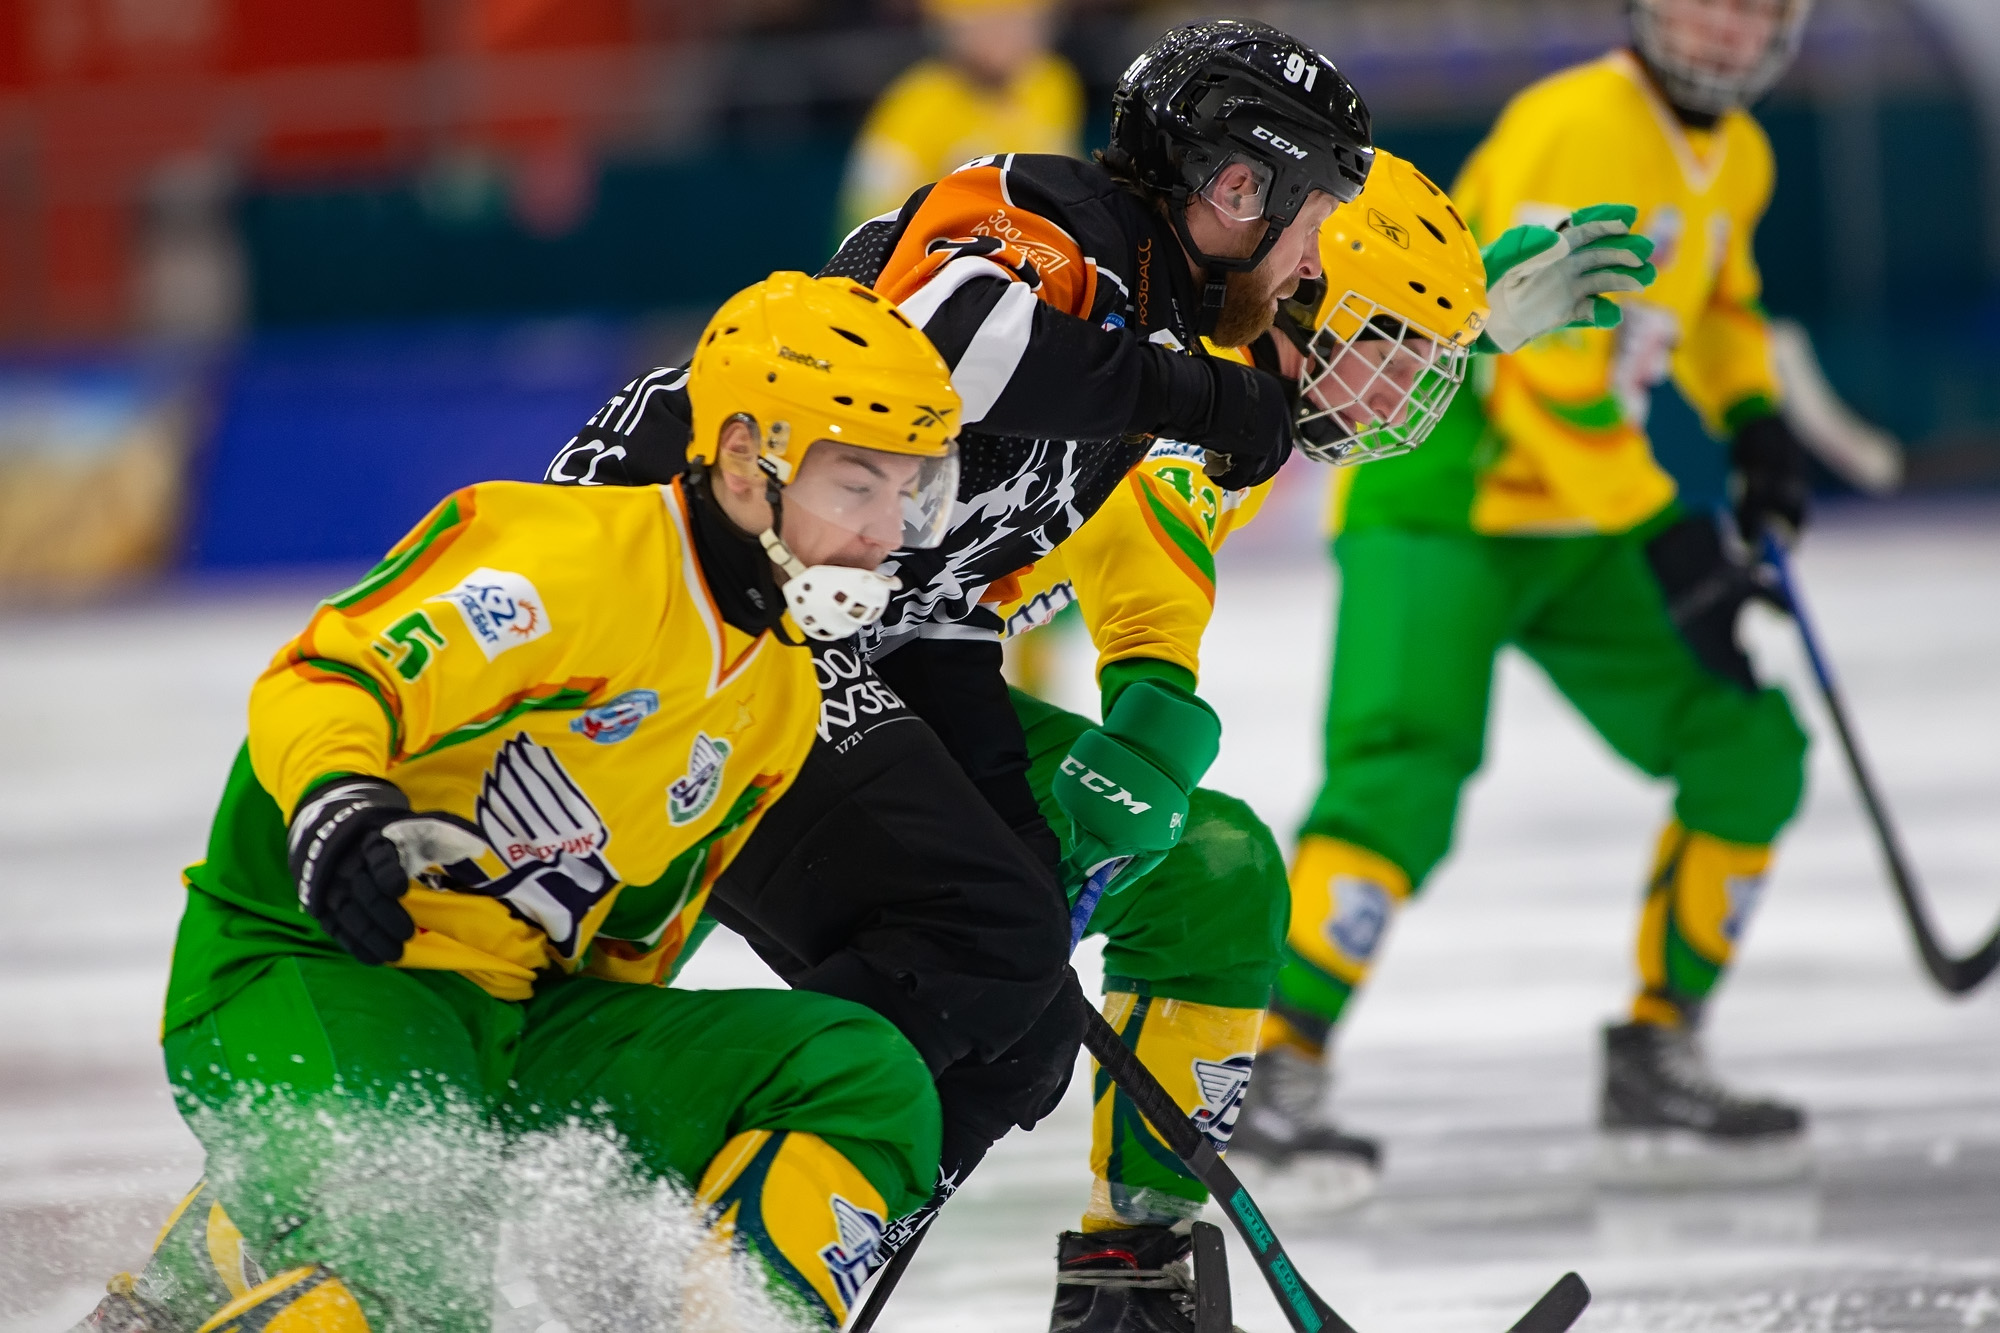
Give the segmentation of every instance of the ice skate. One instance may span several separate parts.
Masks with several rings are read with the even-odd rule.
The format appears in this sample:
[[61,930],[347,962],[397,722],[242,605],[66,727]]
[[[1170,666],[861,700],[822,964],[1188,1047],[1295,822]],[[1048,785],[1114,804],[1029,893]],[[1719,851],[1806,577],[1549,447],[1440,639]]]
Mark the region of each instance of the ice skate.
[[68,1333],[186,1333],[186,1326],[161,1307],[147,1300],[135,1290],[135,1279],[131,1273],[119,1273],[108,1282],[106,1294],[92,1311],[70,1329]]
[[1210,1224],[1196,1222],[1187,1235],[1169,1227],[1149,1226],[1087,1233],[1065,1232],[1059,1236],[1057,1286],[1050,1333],[1230,1333],[1232,1327],[1227,1273],[1220,1230]]
[[1326,1105],[1331,1080],[1329,1064],[1285,1046],[1274,1046],[1259,1054],[1228,1154],[1230,1164],[1268,1207],[1327,1210],[1355,1208],[1375,1193],[1382,1154],[1377,1141],[1341,1131],[1327,1118]]
[[1694,1030],[1628,1022],[1606,1027],[1604,1079],[1600,1112],[1599,1179],[1613,1185],[1682,1185],[1768,1183],[1799,1178],[1810,1169],[1803,1110],[1778,1100],[1737,1094],[1723,1085],[1710,1070]]

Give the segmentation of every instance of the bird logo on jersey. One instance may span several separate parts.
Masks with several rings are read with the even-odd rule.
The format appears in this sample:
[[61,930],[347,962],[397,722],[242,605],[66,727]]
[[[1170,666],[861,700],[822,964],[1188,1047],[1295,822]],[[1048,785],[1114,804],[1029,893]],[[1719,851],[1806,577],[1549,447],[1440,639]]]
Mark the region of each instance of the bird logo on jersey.
[[1227,1148],[1242,1107],[1253,1065],[1253,1055],[1239,1054],[1219,1062],[1196,1058],[1191,1063],[1195,1084],[1204,1104],[1192,1111],[1189,1118],[1208,1139],[1212,1147],[1219,1152]]
[[683,776],[673,781],[668,788],[667,807],[670,822],[676,826],[684,825],[700,817],[713,803],[722,786],[724,768],[731,749],[728,742],[711,738],[704,732],[698,732],[691,748],[688,770]]
[[485,775],[475,807],[476,823],[448,814],[421,815],[398,820],[384,830],[411,876],[426,888],[498,898],[518,918],[542,930],[564,963],[576,962],[582,922],[619,882],[603,851],[611,836],[603,820],[551,751],[519,732],[502,746]]
[[831,1204],[840,1240],[819,1250],[819,1256],[826,1265],[842,1304],[850,1308],[870,1275],[882,1262],[881,1251],[885,1220],[875,1213],[853,1203],[836,1193],[831,1196]]

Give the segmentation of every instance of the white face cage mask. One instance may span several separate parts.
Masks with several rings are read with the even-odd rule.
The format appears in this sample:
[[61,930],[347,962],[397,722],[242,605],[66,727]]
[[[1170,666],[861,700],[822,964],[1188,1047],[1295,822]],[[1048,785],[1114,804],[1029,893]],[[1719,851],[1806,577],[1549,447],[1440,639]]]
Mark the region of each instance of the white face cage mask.
[[[1685,110],[1712,115],[1753,103],[1774,85],[1795,57],[1813,0],[1628,0],[1628,15],[1634,42],[1672,102]],[[1760,55],[1745,57],[1739,34],[1744,24],[1767,22],[1772,28]]]
[[1414,450],[1439,422],[1465,376],[1471,351],[1425,332],[1381,305],[1350,291],[1330,305],[1312,335],[1299,376],[1300,406],[1296,422],[1299,451],[1318,461],[1344,467]]

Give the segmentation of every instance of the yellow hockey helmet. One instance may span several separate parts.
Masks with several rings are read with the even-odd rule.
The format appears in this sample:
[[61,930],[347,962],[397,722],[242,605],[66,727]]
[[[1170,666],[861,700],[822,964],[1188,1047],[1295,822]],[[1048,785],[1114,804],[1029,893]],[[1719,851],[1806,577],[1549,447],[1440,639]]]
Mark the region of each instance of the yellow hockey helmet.
[[812,278],[802,272],[778,272],[729,299],[709,322],[697,345],[686,384],[691,413],[690,461],[714,463],[725,423],[741,417],[753,426],[760,442],[759,467],[780,486],[793,482],[814,446],[822,441],[927,460],[911,489],[903,492],[903,547],[935,546],[948,524],[957,478],[956,439],[961,403],[945,363],[928,339],[890,301],[849,278]]
[[1298,424],[1301,451],[1321,461],[1348,465],[1415,449],[1442,416],[1461,381],[1489,312],[1482,253],[1447,195],[1408,162],[1378,148],[1366,185],[1355,200],[1336,209],[1320,232],[1324,286],[1301,290],[1281,311],[1281,324],[1304,354]]

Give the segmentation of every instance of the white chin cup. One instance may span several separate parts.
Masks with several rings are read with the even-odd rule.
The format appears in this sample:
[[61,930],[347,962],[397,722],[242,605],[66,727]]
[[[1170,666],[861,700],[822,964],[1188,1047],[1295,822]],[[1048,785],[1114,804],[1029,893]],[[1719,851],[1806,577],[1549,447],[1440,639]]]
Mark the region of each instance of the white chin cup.
[[804,567],[787,579],[781,589],[790,613],[807,636],[820,641],[835,641],[848,638],[880,619],[892,593],[901,587],[900,580],[868,569],[825,564]]

